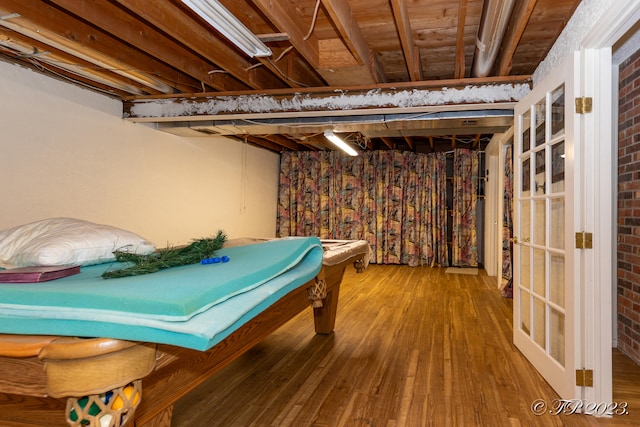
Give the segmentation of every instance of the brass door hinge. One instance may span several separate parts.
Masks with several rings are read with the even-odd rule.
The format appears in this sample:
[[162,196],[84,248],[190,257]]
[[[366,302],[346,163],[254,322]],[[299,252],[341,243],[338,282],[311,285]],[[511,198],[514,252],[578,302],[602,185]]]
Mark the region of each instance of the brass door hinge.
[[576,232],[575,237],[576,245],[575,247],[579,249],[593,249],[593,237],[592,233],[581,231],[583,232]]
[[579,114],[584,114],[592,112],[593,101],[591,97],[579,97],[575,99],[576,113]]
[[576,386],[587,387],[593,387],[593,370],[583,369],[579,369],[581,370],[576,370]]

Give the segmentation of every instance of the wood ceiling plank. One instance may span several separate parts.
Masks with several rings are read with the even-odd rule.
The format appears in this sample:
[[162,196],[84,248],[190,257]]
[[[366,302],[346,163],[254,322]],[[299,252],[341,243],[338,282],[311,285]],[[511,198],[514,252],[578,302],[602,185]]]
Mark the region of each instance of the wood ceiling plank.
[[528,22],[519,44],[513,56],[511,74],[531,74],[536,70],[537,66],[545,57],[556,39],[559,35],[575,9],[580,4],[580,0],[538,0]]
[[407,8],[404,0],[391,0],[394,18],[398,32],[408,72],[411,80],[414,81],[418,81],[422,80],[421,62],[419,56],[419,52],[416,48],[414,41],[413,34],[407,11]]
[[318,71],[329,85],[336,86],[350,85],[373,84],[377,83],[371,68],[367,65],[358,65],[350,51],[346,48],[341,39],[331,39],[319,40],[319,51],[320,55]]
[[353,56],[358,65],[368,65],[369,59],[369,48],[366,41],[354,16],[349,4],[346,0],[322,0],[322,4],[336,27],[343,41]]
[[340,68],[346,68],[363,66],[357,62],[350,51],[346,49],[341,39],[335,38],[333,39],[329,39],[319,40],[319,68],[334,70]]

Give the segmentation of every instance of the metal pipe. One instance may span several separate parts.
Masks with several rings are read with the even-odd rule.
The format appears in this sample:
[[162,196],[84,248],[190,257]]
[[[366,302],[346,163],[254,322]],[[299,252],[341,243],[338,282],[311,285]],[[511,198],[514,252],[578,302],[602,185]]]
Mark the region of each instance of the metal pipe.
[[489,76],[494,66],[497,56],[498,51],[502,42],[516,0],[486,0],[480,25],[476,46],[472,71],[473,77],[485,77]]

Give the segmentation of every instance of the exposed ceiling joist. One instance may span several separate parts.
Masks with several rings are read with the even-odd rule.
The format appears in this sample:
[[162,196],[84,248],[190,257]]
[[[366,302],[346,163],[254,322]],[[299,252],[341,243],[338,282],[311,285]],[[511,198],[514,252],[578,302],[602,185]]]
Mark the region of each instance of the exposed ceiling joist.
[[421,66],[419,50],[415,45],[411,25],[409,18],[406,4],[404,0],[391,0],[395,22],[398,32],[408,71],[411,81],[418,81],[423,80]]
[[[427,1],[381,0],[214,0],[224,7],[272,52],[272,56],[251,57],[180,0],[2,0],[0,7],[0,58],[123,100],[123,117],[137,121],[156,122],[156,128],[187,136],[234,135],[272,151],[333,149],[321,132],[331,126],[343,130],[360,149],[389,149],[439,151],[453,145],[483,149],[491,133],[503,131],[509,117],[440,115],[445,114],[508,110],[530,87],[529,77],[546,55],[581,0],[431,0]],[[487,73],[486,78],[469,78],[479,57]],[[478,45],[498,50],[497,58],[478,53]],[[503,11],[500,25],[490,23],[496,14],[484,11]],[[387,117],[380,123],[372,123],[375,113]],[[486,34],[504,35],[500,44]],[[416,121],[406,114],[419,114],[423,121]],[[513,5],[513,11],[500,7],[505,4]],[[270,122],[280,118],[289,122]]]

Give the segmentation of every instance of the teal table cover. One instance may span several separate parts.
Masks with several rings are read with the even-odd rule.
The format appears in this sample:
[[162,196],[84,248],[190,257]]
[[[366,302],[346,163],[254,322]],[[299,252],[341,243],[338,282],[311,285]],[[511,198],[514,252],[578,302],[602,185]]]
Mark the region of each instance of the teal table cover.
[[0,333],[61,335],[91,337],[104,337],[171,344],[201,350],[207,350],[291,291],[315,277],[322,267],[323,253],[321,242],[316,237],[279,239],[257,244],[225,248],[217,251],[217,256],[229,256],[229,262],[213,264],[196,264],[173,268],[146,275],[105,280],[100,276],[105,270],[121,268],[122,264],[104,264],[82,268],[80,274],[48,282],[25,284],[0,284]]

